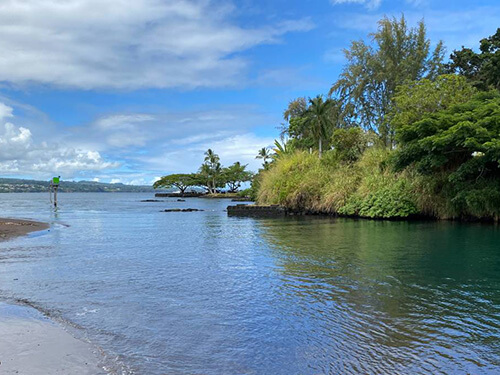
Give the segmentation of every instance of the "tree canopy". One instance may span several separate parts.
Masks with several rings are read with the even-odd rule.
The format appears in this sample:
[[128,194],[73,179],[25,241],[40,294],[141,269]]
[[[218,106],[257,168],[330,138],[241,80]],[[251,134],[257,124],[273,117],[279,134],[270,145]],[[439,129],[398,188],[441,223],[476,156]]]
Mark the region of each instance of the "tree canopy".
[[170,188],[174,187],[180,190],[180,194],[184,194],[185,190],[189,187],[198,185],[198,179],[196,174],[171,174],[169,175],[163,176],[160,180],[156,181],[153,186],[155,189],[160,188]]
[[424,79],[407,83],[398,87],[393,98],[393,106],[390,115],[391,127],[397,129],[407,124],[411,124],[423,118],[425,115],[445,109],[455,104],[463,103],[469,100],[477,91],[468,83],[466,77],[448,74],[439,76],[434,80]]
[[492,88],[500,90],[500,28],[498,28],[495,34],[480,41],[480,51],[478,54],[470,48],[462,47],[462,50],[455,50],[450,57],[450,61],[446,66],[447,71],[451,73],[456,73],[465,77],[478,89],[485,90]]
[[430,47],[431,43],[426,34],[426,29],[423,21],[419,22],[416,28],[409,28],[403,15],[399,20],[395,18],[390,19],[386,17],[380,20],[378,30],[371,35],[375,47],[362,41],[356,41],[352,42],[350,49],[344,51],[347,63],[339,79],[331,88],[330,95],[337,94],[342,104],[344,117],[353,117],[359,125],[378,134],[386,145],[392,145],[393,139],[393,131],[386,115],[391,111],[392,97],[397,87],[407,81],[413,81],[425,78],[432,79],[438,75],[442,68],[444,47],[440,41],[431,53]]
[[452,106],[448,109],[426,115],[420,120],[401,126],[397,131],[397,138],[401,145],[396,154],[396,166],[400,169],[414,163],[422,173],[428,173],[441,169],[451,170],[450,180],[458,180],[468,178],[479,178],[491,174],[500,174],[500,93],[493,91],[476,94],[470,101]]

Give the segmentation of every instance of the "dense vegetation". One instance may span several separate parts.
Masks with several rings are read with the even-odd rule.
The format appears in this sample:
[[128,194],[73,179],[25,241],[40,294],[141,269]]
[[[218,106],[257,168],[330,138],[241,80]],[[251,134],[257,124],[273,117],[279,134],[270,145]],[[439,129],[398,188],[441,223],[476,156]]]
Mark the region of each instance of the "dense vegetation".
[[300,98],[292,100],[284,112],[282,139],[271,151],[260,150],[258,157],[264,159],[263,167],[254,179],[252,192],[260,203],[284,205],[293,210],[377,218],[405,218],[418,215],[447,219],[500,219],[500,45],[500,28],[494,35],[481,40],[478,54],[468,47],[453,52],[448,62],[444,61],[444,47],[439,41],[432,50],[423,21],[411,29],[402,16],[398,19],[382,19],[370,42],[356,41],[345,52],[347,63],[337,82],[333,85],[327,96],[319,95],[314,98]]
[[223,189],[231,194],[237,192],[243,182],[250,181],[254,177],[252,173],[246,170],[246,166],[236,162],[228,167],[223,167],[220,161],[220,157],[212,150],[208,149],[205,153],[204,161],[197,173],[183,174],[172,174],[164,176],[159,180],[154,183],[154,188],[176,188],[182,195],[189,188],[193,189],[198,188],[204,189],[209,193],[214,194]]

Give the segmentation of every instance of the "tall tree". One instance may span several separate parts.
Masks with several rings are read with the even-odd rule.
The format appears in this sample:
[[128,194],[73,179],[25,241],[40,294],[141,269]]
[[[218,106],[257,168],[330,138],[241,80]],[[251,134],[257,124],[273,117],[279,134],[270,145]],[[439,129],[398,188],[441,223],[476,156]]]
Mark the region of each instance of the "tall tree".
[[268,164],[267,160],[270,160],[272,157],[268,147],[264,147],[259,150],[257,156],[254,158],[258,159],[262,159],[263,161],[263,167],[266,168]]
[[376,132],[387,146],[392,146],[393,140],[393,131],[387,117],[392,105],[391,99],[397,87],[407,81],[412,81],[424,78],[433,79],[441,72],[444,49],[440,41],[431,53],[430,48],[431,42],[427,37],[424,22],[420,21],[416,28],[409,28],[403,15],[400,19],[384,17],[378,24],[378,30],[371,35],[374,46],[361,41],[352,42],[350,49],[344,51],[347,61],[339,80],[332,86],[329,95],[337,94],[342,103],[343,116],[348,117],[353,116],[362,127]]
[[407,83],[398,87],[393,98],[394,105],[390,114],[390,118],[391,124],[395,130],[409,124],[411,124],[421,119],[426,115],[432,113],[445,109],[453,105],[467,102],[467,101],[478,92],[472,85],[468,83],[466,77],[450,74],[446,74],[437,77],[434,81],[424,79]]
[[319,158],[321,158],[323,149],[323,141],[327,139],[329,134],[333,128],[331,118],[331,110],[333,103],[331,99],[324,100],[322,96],[318,95],[317,97],[309,100],[310,104],[304,116],[306,126],[317,142],[318,146]]
[[217,187],[221,187],[221,182],[220,178],[222,173],[222,168],[219,157],[212,149],[208,149],[205,153],[204,164],[200,168],[199,173],[202,177],[202,178],[207,180],[207,186],[210,193],[216,193]]
[[500,28],[498,28],[495,34],[480,41],[480,53],[476,53],[472,49],[463,47],[461,50],[455,50],[450,57],[451,61],[446,66],[447,71],[451,73],[457,73],[464,76],[476,87],[482,90],[486,90],[490,88],[494,88],[500,91]]

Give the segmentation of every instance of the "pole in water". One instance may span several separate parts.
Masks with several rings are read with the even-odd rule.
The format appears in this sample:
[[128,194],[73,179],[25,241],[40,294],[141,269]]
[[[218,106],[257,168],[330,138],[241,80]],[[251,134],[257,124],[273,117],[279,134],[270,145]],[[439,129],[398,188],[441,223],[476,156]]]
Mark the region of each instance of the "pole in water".
[[56,177],[53,177],[50,184],[51,196],[51,200],[52,198],[52,190],[54,194],[54,199],[53,204],[54,202],[54,207],[57,208],[57,193],[60,181],[60,176]]

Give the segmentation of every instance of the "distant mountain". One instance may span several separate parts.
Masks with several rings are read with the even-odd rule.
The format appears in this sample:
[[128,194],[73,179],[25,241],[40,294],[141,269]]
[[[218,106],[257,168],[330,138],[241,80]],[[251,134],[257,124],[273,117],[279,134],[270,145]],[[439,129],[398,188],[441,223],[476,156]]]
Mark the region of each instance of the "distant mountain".
[[[89,181],[61,181],[59,188],[59,192],[152,192],[155,190],[150,186],[141,186],[127,185],[120,183],[104,183]],[[21,192],[48,192],[49,188],[49,181],[43,181],[7,178],[0,178],[0,193]]]

